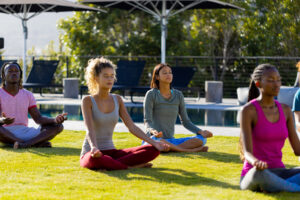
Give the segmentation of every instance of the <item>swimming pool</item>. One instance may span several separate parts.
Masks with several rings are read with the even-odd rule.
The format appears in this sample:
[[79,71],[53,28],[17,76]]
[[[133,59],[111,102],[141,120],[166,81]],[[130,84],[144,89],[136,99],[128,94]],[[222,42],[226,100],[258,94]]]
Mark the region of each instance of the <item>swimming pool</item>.
[[[214,126],[239,127],[239,125],[236,120],[238,112],[237,110],[212,110],[206,109],[188,108],[187,111],[189,117],[193,123],[197,125]],[[79,105],[61,105],[43,104],[39,104],[37,107],[43,115],[50,117],[54,117],[59,114],[64,112],[68,112],[68,120],[83,120],[82,113]],[[143,106],[127,106],[127,110],[134,122],[143,123]],[[181,124],[179,118],[177,118],[177,124]]]

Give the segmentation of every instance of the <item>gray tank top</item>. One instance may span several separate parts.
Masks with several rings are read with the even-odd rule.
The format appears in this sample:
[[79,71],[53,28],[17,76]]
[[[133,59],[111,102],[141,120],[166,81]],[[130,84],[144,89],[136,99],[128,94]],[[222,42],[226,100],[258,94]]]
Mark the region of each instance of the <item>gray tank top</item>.
[[[113,98],[115,107],[114,110],[110,113],[104,113],[99,110],[96,103],[95,99],[91,96],[90,97],[92,101],[92,111],[93,121],[96,137],[97,147],[98,145],[99,150],[104,150],[115,149],[112,139],[114,129],[119,119],[119,106],[118,101],[116,95],[112,94],[111,94]],[[90,146],[87,137],[87,133],[82,146],[81,156],[90,151]]]

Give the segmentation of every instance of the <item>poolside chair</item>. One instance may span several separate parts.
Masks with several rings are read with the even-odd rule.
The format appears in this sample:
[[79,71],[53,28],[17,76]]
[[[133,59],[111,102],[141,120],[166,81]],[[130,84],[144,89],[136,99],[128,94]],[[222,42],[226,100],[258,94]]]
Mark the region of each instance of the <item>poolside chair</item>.
[[145,61],[135,61],[119,60],[117,64],[117,80],[112,89],[113,91],[116,90],[121,90],[124,92],[127,90],[133,90],[131,89],[139,85],[139,82],[146,63]]
[[55,60],[35,60],[34,59],[32,68],[26,81],[23,85],[24,88],[38,88],[41,96],[42,94],[42,89],[45,88],[61,88],[64,86],[56,84],[52,84],[52,80],[55,72],[59,63],[59,61]]
[[[116,72],[117,76],[117,80],[112,89],[112,91],[116,91],[117,90],[122,92],[123,96],[125,96],[125,91],[129,91],[131,95],[132,93],[138,85],[143,71],[146,63],[145,61],[137,61],[119,60],[117,64],[117,70]],[[80,93],[82,99],[83,91],[87,90],[87,86],[81,86],[80,89]],[[131,99],[132,101],[132,96]]]
[[[0,69],[1,69],[3,64],[5,63],[12,62],[17,62],[17,60],[0,60]],[[0,83],[2,83],[2,78],[0,74]]]
[[196,67],[191,67],[177,66],[172,68],[173,77],[172,86],[174,88],[182,91],[195,92],[197,93],[198,101],[200,97],[200,88],[198,87],[188,87],[188,85],[191,81],[197,69]]
[[[188,85],[192,79],[194,75],[194,74],[197,70],[196,67],[182,67],[176,66],[178,67],[172,67],[172,72],[173,76],[172,87],[181,91],[185,91],[198,93],[197,94],[198,100],[200,99],[200,88],[198,87],[188,87]],[[150,90],[150,87],[148,86],[135,86],[137,87],[133,87],[130,92],[131,100],[134,104],[135,103],[132,98],[133,98],[134,93],[137,93],[145,95],[148,90]]]
[[1,37],[0,40],[0,49],[3,49],[4,47],[4,38]]
[[238,103],[239,105],[243,105],[247,103],[248,102],[248,98],[249,88],[247,87],[240,87],[236,89],[237,93],[237,97]]

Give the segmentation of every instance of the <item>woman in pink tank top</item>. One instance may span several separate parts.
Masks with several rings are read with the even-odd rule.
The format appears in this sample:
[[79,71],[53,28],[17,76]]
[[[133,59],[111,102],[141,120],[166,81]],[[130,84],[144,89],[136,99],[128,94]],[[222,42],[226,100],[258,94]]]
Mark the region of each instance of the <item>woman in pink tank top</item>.
[[241,175],[240,185],[241,189],[248,189],[256,191],[277,192],[283,191],[296,192],[300,192],[300,168],[286,169],[282,161],[282,150],[287,137],[294,151],[295,155],[300,156],[300,142],[294,127],[294,122],[291,110],[287,105],[280,103],[273,98],[278,95],[281,84],[281,78],[277,69],[273,66],[269,64],[262,64],[256,67],[251,77],[252,78],[249,90],[248,102],[244,107],[242,111],[241,122],[241,157],[244,163]]

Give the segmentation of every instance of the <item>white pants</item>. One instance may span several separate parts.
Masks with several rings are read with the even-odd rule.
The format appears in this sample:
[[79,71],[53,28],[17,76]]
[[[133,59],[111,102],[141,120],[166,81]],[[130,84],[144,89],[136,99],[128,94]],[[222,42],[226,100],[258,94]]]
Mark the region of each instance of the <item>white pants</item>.
[[23,125],[12,125],[14,126],[9,126],[3,127],[8,130],[16,137],[25,141],[28,141],[33,138],[40,134],[40,127],[36,128],[32,127],[28,127]]

